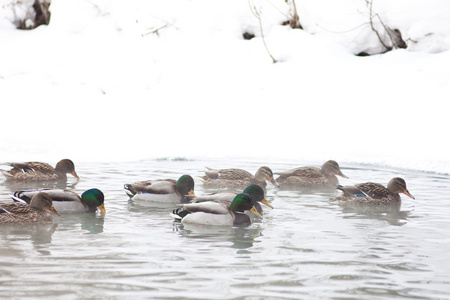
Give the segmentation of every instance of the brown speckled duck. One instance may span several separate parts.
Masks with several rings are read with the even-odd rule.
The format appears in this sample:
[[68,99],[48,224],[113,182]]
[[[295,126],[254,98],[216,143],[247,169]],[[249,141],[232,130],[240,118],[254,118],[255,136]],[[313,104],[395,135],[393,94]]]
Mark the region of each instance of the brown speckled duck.
[[277,182],[274,180],[272,171],[268,166],[263,166],[258,169],[254,176],[247,171],[240,169],[220,169],[222,170],[208,169],[205,173],[206,175],[201,178],[204,186],[211,187],[245,188],[251,184],[255,184],[265,188],[267,184],[266,181],[270,181],[273,185],[278,186]]
[[55,169],[50,165],[46,163],[40,162],[33,162],[11,163],[10,164],[13,168],[9,170],[0,170],[3,174],[8,180],[33,181],[66,181],[67,179],[66,174],[70,174],[79,179],[75,169],[74,163],[69,159],[63,159],[56,164]]
[[338,186],[337,188],[343,192],[343,194],[331,200],[334,201],[339,201],[356,203],[361,204],[401,204],[401,199],[399,193],[403,193],[414,200],[414,198],[407,189],[405,180],[399,177],[397,177],[390,180],[386,187],[378,183],[369,182],[346,186]]
[[60,214],[53,208],[52,201],[49,195],[41,191],[32,197],[30,204],[14,202],[0,205],[0,223],[43,223],[52,222],[52,218],[49,212],[50,211],[58,215]]
[[277,173],[275,173],[280,175],[276,180],[280,186],[286,185],[290,186],[309,187],[316,187],[323,186],[336,187],[339,183],[336,174],[344,178],[348,178],[341,171],[339,166],[337,162],[333,160],[329,160],[322,165],[320,169],[315,167],[301,167]]

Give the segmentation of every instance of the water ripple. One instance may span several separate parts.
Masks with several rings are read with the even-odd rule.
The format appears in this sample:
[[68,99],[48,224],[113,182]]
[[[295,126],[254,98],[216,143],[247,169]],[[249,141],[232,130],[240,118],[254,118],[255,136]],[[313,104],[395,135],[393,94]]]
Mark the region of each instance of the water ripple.
[[[77,165],[77,172],[82,177],[79,182],[70,181],[66,187],[78,193],[95,186],[105,192],[107,214],[103,217],[97,214],[69,215],[54,218],[54,224],[0,225],[0,298],[40,298],[59,297],[67,299],[92,298],[223,299],[296,299],[300,298],[347,299],[379,299],[390,298],[425,299],[449,298],[450,267],[450,240],[448,212],[450,208],[448,176],[414,171],[394,170],[369,166],[342,165],[344,173],[351,178],[340,183],[349,184],[370,180],[386,184],[392,177],[403,175],[415,200],[404,197],[400,210],[383,211],[345,208],[329,201],[338,191],[279,190],[268,185],[267,197],[275,208],[265,210],[264,219],[246,228],[207,228],[174,222],[169,214],[173,206],[134,202],[128,199],[123,190],[123,184],[138,180],[158,178],[175,178],[185,173],[200,176],[205,166],[218,167],[231,166],[241,167],[253,172],[266,163],[250,161],[162,159],[119,163],[88,163]],[[0,182],[0,202],[9,202],[9,194],[23,185]],[[295,162],[278,164],[271,162],[270,167],[277,171],[299,166]],[[207,191],[196,179],[196,193],[201,194]]]

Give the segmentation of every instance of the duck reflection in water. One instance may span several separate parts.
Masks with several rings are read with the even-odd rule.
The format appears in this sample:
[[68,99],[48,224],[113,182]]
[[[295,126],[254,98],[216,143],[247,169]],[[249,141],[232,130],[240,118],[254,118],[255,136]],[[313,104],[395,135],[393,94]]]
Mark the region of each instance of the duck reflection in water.
[[13,193],[18,190],[27,190],[50,189],[60,189],[71,190],[75,188],[78,183],[78,180],[71,182],[57,181],[59,182],[51,181],[30,181],[24,182],[8,180],[4,180],[0,185],[4,185],[11,193]]
[[400,210],[400,205],[395,204],[375,205],[357,205],[339,204],[342,208],[342,212],[345,214],[344,218],[355,219],[374,219],[384,221],[392,225],[401,226],[407,224],[407,218],[411,211],[404,210]]
[[92,214],[83,214],[81,219],[81,229],[86,230],[85,234],[95,234],[102,233],[104,230],[104,215],[98,215],[94,214],[90,213]]
[[83,231],[83,234],[95,234],[102,233],[104,230],[105,214],[90,212],[92,213],[74,214],[65,214],[57,220],[61,224],[65,226],[78,227]]
[[[52,244],[52,236],[55,232],[59,224],[39,223],[24,223],[22,224],[0,224],[0,231],[2,234],[1,240],[5,241],[8,240],[31,240],[34,249],[42,255],[51,255],[51,253],[48,249],[48,245]],[[13,256],[21,256],[17,252]]]
[[181,223],[177,221],[173,221],[173,230],[178,233],[184,238],[189,238],[197,240],[202,239],[206,242],[211,243],[217,242],[218,243],[225,241],[231,242],[231,244],[225,244],[221,243],[224,247],[228,247],[243,250],[253,247],[253,244],[259,242],[256,238],[262,236],[262,229],[258,227],[242,227],[238,226],[234,227],[223,227],[215,226],[215,227],[199,225],[197,224]]

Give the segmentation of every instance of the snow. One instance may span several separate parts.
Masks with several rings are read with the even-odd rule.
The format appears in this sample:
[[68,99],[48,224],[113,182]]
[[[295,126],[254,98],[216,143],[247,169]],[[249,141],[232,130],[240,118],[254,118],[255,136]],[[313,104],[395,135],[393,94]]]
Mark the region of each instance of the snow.
[[[223,156],[276,159],[309,160],[369,163],[446,173],[450,172],[446,95],[450,89],[450,3],[446,0],[421,1],[417,0],[373,0],[373,9],[388,27],[400,30],[409,47],[367,57],[357,57],[356,53],[381,51],[380,43],[368,24],[370,14],[365,1],[349,0],[296,1],[304,31],[280,25],[288,17],[290,8],[283,0],[261,1],[166,0],[162,1],[74,0],[52,1],[50,25],[27,31],[16,30],[12,25],[17,17],[26,15],[26,6],[14,13],[8,0],[1,0],[0,13],[0,96],[2,100],[3,129],[0,133],[0,155],[3,161],[44,160],[53,164],[66,157],[76,161],[127,161],[165,156],[219,157]],[[260,13],[265,41],[277,63],[273,63],[264,46],[258,20],[251,7]],[[257,36],[250,40],[242,39],[244,31]]]

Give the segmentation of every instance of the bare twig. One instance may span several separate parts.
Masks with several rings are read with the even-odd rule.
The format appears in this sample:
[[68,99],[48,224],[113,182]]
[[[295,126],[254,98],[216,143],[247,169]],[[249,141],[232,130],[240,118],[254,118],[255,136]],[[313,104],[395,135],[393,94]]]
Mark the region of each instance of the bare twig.
[[[401,32],[397,29],[392,30],[390,27],[386,26],[384,22],[382,21],[380,16],[377,14],[373,14],[373,10],[372,8],[373,4],[373,0],[369,0],[365,2],[369,5],[370,15],[370,24],[372,29],[376,34],[378,38],[381,43],[386,49],[386,51],[388,51],[392,50],[392,48],[398,49],[399,48],[406,48],[407,46],[403,39],[402,38]],[[392,46],[389,46],[384,42],[379,33],[374,27],[373,20],[374,16],[377,17],[379,22],[383,27],[385,31],[391,42]]]
[[153,27],[148,29],[151,30],[146,33],[142,34],[142,36],[145,36],[151,34],[155,34],[159,36],[159,30],[160,30],[168,26],[168,24],[164,24],[166,25],[163,25],[157,28],[155,28]]
[[293,14],[290,19],[289,22],[290,27],[294,29],[296,28],[299,29],[303,29],[303,28],[299,20],[299,16],[298,14],[296,5],[295,0],[291,0],[291,1],[293,8]]
[[[373,1],[371,0],[368,2],[369,6],[369,11],[370,15],[369,17],[370,21],[370,25],[372,29],[376,34],[380,42],[387,50],[388,51],[392,49],[392,47],[388,47],[384,42],[379,33],[377,29],[375,29],[373,22],[373,11],[372,9],[373,5]],[[376,15],[383,26],[384,28],[384,25],[377,13]]]
[[277,62],[270,52],[266,43],[265,38],[263,31],[262,23],[261,12],[257,9],[255,5],[251,5],[249,0],[249,5],[252,12],[258,20],[262,39],[264,46],[268,54],[274,63],[276,63]]

